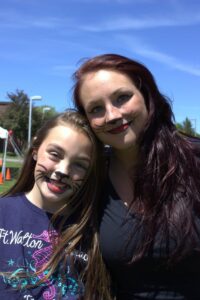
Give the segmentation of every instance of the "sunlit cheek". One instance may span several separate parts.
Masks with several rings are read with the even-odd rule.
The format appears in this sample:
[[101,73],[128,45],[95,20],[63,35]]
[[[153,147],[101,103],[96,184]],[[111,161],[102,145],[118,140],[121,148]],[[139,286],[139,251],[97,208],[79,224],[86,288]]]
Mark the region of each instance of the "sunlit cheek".
[[72,175],[72,180],[74,181],[78,181],[79,182],[83,181],[86,175],[86,172],[78,172],[77,174],[77,172]]
[[38,166],[42,166],[47,170],[48,170],[54,167],[55,163],[51,160],[46,157],[42,157],[37,160],[37,164]]
[[104,118],[90,118],[88,115],[88,119],[91,126],[94,130],[99,128],[99,127],[103,126],[105,122]]

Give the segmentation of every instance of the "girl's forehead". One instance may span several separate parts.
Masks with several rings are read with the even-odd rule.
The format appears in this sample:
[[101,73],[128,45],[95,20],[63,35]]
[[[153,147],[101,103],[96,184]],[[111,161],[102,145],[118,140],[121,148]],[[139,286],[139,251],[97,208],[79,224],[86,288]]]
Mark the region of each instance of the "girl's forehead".
[[45,139],[53,137],[62,138],[77,136],[83,135],[87,136],[87,135],[80,126],[80,128],[79,128],[75,126],[68,123],[66,124],[60,124],[50,129]]

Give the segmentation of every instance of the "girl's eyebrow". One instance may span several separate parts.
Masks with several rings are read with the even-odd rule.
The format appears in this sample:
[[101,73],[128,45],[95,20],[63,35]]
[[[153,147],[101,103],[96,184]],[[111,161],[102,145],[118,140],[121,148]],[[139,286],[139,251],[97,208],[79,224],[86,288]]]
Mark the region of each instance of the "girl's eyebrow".
[[[83,160],[89,162],[90,161],[90,157],[87,155],[81,154],[78,156],[77,157],[78,160]],[[62,149],[59,145],[52,143],[51,143],[47,146],[49,147],[53,147],[57,150],[63,152],[64,152],[63,147]]]
[[49,147],[53,147],[57,149],[58,150],[63,151],[63,149],[58,145],[54,143],[51,143],[47,146]]
[[88,156],[81,155],[77,157],[78,160],[87,161],[85,162],[90,162],[90,157]]

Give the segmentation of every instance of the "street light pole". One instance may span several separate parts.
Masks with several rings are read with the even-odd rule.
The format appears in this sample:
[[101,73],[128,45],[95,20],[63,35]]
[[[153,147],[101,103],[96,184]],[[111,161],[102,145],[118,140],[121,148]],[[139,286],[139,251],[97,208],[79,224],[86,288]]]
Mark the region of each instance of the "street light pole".
[[40,96],[32,96],[31,98],[30,96],[29,103],[29,112],[28,127],[28,148],[30,147],[31,141],[31,135],[32,119],[32,105],[33,101],[38,101],[42,100],[42,97]]
[[42,112],[42,121],[44,119],[45,113],[46,111],[50,111],[52,109],[50,107],[46,106],[47,107],[43,107]]

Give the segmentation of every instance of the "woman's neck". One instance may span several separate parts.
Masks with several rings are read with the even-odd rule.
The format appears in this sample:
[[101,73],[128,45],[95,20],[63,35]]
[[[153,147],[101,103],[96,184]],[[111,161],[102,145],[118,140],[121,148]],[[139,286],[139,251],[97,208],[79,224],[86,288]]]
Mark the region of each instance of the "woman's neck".
[[135,168],[136,164],[137,166],[139,162],[138,148],[136,147],[134,147],[134,149],[132,148],[124,150],[113,150],[113,154],[111,160],[111,164],[114,163],[120,164],[125,170],[130,171]]

